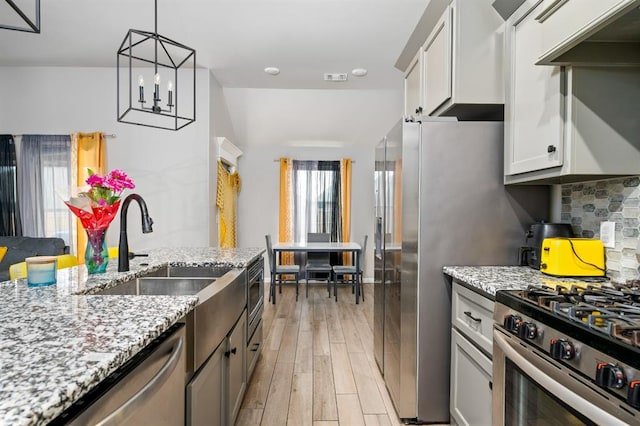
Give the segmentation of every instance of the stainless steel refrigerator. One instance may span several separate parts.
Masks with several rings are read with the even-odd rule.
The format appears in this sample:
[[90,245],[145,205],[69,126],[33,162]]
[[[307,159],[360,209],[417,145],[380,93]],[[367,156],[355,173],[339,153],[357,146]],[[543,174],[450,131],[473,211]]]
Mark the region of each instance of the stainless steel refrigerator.
[[503,124],[496,122],[458,122],[454,119],[424,118],[417,122],[400,121],[376,148],[375,171],[376,205],[374,300],[374,349],[376,361],[382,373],[399,417],[417,422],[449,423],[449,381],[451,314],[451,286],[441,270],[444,265],[518,265],[518,247],[524,244],[526,230],[532,222],[549,219],[549,188],[541,186],[503,186]]

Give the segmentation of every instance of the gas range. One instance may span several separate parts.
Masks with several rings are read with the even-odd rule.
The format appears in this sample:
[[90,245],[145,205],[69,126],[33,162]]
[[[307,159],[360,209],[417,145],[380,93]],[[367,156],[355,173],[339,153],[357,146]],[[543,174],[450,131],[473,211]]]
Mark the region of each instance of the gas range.
[[628,285],[610,284],[567,283],[554,287],[531,286],[523,290],[513,290],[499,291],[496,295],[496,308],[494,316],[496,327],[533,346],[551,360],[576,372],[584,380],[607,395],[613,395],[630,408],[640,409],[640,288],[634,282]]

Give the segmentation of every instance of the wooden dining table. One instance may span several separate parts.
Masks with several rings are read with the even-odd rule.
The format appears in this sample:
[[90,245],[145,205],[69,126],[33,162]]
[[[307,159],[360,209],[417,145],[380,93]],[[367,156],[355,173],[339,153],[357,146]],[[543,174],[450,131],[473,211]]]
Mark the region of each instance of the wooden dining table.
[[[280,253],[287,252],[325,252],[348,253],[353,253],[352,261],[357,270],[360,270],[361,254],[362,249],[360,244],[353,242],[283,242],[274,244],[272,248],[274,253],[274,262],[278,262],[280,257]],[[359,303],[361,289],[360,285],[356,285],[356,303]],[[275,265],[270,266],[275,267]]]

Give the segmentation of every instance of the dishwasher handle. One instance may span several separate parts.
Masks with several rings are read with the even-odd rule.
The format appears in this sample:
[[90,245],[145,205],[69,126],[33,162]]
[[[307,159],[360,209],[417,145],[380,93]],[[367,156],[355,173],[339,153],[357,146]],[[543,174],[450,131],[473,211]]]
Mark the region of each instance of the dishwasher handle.
[[177,365],[180,359],[183,345],[183,337],[176,340],[172,346],[169,359],[155,375],[134,395],[127,401],[97,424],[97,426],[113,426],[122,424],[136,409],[145,403],[148,399],[152,397],[155,391],[166,382]]

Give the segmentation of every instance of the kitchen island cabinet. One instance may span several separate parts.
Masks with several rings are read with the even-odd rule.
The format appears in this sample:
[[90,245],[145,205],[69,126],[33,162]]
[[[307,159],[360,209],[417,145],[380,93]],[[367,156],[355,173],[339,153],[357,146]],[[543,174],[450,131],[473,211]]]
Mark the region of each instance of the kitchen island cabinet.
[[96,295],[100,290],[152,273],[167,266],[209,266],[222,265],[241,268],[262,255],[263,249],[168,248],[148,251],[149,257],[131,260],[131,271],[119,273],[115,263],[110,264],[105,274],[88,276],[83,266],[58,271],[58,284],[49,287],[29,288],[24,279],[0,282],[0,315],[11,320],[0,325],[2,344],[0,349],[2,393],[0,400],[0,423],[16,425],[39,425],[51,422],[75,402],[130,359],[171,326],[189,314],[198,302],[197,296],[155,296],[151,297]]

